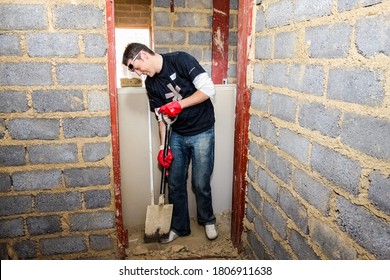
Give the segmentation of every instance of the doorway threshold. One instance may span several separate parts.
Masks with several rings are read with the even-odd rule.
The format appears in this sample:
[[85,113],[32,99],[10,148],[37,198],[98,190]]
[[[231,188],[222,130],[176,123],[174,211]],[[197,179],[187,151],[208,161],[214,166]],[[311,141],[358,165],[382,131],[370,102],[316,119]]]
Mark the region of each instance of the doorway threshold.
[[216,214],[217,224],[219,234],[217,239],[211,241],[207,239],[204,231],[204,227],[198,224],[195,218],[191,218],[191,235],[178,238],[172,242],[167,244],[153,243],[144,243],[143,240],[144,231],[143,227],[134,227],[129,230],[129,245],[126,249],[126,260],[206,260],[210,259],[229,260],[244,260],[248,258],[244,255],[239,253],[237,249],[233,246],[230,235],[231,225],[231,211],[224,213]]

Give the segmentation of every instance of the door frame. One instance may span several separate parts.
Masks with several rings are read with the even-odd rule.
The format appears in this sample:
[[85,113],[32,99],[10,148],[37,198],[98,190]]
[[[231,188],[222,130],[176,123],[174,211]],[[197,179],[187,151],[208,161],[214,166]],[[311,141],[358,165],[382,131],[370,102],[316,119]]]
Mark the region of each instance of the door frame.
[[[251,46],[252,23],[253,11],[253,0],[240,0],[238,5],[238,34],[237,57],[237,81],[236,104],[236,113],[234,143],[233,186],[231,225],[231,237],[233,245],[241,251],[242,245],[243,220],[245,213],[245,205],[246,183],[245,177],[247,164],[249,115],[250,101],[250,89],[247,83],[247,71],[249,63],[249,54]],[[116,212],[115,213],[118,238],[118,254],[120,259],[125,259],[126,255],[125,250],[128,244],[128,231],[124,228],[123,221],[120,168],[119,128],[118,107],[118,98],[116,84],[116,61],[115,38],[115,19],[114,0],[106,0],[106,12],[108,51],[108,88],[110,100],[113,170],[114,192]],[[221,56],[221,59],[227,60],[227,57]]]
[[120,164],[119,139],[119,129],[118,106],[118,99],[116,83],[116,60],[115,37],[115,21],[114,0],[106,0],[106,11],[107,33],[107,37],[108,47],[107,51],[108,61],[108,87],[110,103],[111,130],[112,138],[112,149],[114,190],[116,226],[118,239],[118,258],[124,260],[126,256],[125,249],[128,244],[128,233],[123,224],[122,200],[121,189]]
[[248,138],[250,99],[251,90],[247,82],[247,75],[251,46],[252,24],[254,4],[254,0],[240,0],[238,10],[238,32],[237,55],[237,84],[236,107],[235,137],[234,142],[233,189],[232,206],[231,236],[233,245],[240,250],[242,249],[243,220],[245,213],[246,179],[245,178],[247,169],[248,155]]

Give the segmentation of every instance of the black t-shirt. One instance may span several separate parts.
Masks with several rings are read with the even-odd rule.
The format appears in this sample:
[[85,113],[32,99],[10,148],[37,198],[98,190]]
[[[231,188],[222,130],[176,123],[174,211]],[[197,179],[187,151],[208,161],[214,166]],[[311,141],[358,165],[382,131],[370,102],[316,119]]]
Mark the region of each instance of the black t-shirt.
[[[192,82],[197,76],[205,71],[195,58],[184,52],[172,52],[174,53],[162,54],[163,60],[163,65],[160,73],[156,74],[152,77],[147,77],[145,83],[150,105],[152,111],[174,100],[180,100],[192,95],[197,90]],[[215,121],[213,104],[209,98],[207,100],[199,104],[183,109],[175,123],[172,125],[172,129],[176,132],[182,135],[189,136],[198,134],[207,130],[213,126]]]

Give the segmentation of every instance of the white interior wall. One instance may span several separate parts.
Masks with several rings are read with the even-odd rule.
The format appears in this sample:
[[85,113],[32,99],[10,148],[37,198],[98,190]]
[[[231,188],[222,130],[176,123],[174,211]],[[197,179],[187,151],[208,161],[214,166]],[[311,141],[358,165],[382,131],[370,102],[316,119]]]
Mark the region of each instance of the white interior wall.
[[[130,227],[143,225],[145,221],[147,205],[151,205],[153,195],[155,203],[157,203],[161,177],[161,173],[156,159],[159,145],[157,122],[153,114],[149,112],[145,88],[118,88],[118,95],[120,150],[121,180],[123,217],[125,227]],[[212,180],[212,191],[214,212],[219,213],[227,211],[231,211],[234,137],[236,85],[216,85],[216,95],[213,101],[215,108],[216,119],[215,130],[216,135],[215,152],[215,165]],[[191,176],[188,180],[189,208],[191,217],[196,217],[196,208],[194,196],[191,189]],[[151,130],[152,149],[151,154],[149,147],[149,132]],[[153,176],[150,176],[150,158],[152,162]],[[149,131],[148,114],[150,114],[151,127]],[[150,181],[153,182],[154,195],[151,191]]]

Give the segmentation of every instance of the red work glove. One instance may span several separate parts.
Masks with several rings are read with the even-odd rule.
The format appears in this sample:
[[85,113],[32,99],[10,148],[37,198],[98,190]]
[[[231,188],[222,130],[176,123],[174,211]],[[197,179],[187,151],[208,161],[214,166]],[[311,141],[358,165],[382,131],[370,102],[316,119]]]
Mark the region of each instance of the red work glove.
[[158,152],[158,157],[157,157],[159,164],[165,168],[169,168],[172,162],[173,158],[174,158],[172,154],[171,149],[168,149],[168,152],[166,157],[164,157],[164,149],[160,149],[159,154]]
[[179,114],[182,110],[182,108],[178,101],[173,101],[163,106],[161,106],[158,112],[158,113],[162,113],[170,117],[174,117]]

